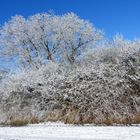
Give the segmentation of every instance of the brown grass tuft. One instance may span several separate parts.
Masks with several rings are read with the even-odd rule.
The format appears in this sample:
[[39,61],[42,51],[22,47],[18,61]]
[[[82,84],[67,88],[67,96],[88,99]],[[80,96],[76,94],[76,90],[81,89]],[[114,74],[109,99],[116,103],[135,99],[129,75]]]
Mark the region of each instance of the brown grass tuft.
[[14,119],[16,120],[12,120],[8,123],[7,124],[11,126],[16,126],[17,127],[21,126],[25,126],[30,122],[26,119]]
[[140,124],[140,114],[136,114],[136,116],[135,114],[132,120],[134,124]]
[[40,121],[37,117],[33,116],[29,119],[29,123],[32,124],[38,124]]

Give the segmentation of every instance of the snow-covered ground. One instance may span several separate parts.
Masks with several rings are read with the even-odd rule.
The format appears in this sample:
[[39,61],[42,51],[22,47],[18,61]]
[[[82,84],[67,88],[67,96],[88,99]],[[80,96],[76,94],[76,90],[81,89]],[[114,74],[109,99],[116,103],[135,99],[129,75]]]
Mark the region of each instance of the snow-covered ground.
[[23,127],[0,127],[0,140],[140,140],[140,126],[131,126],[127,127],[123,126],[93,126],[89,125],[85,126],[78,126],[66,125],[59,123],[46,123],[48,124],[43,124],[31,125]]

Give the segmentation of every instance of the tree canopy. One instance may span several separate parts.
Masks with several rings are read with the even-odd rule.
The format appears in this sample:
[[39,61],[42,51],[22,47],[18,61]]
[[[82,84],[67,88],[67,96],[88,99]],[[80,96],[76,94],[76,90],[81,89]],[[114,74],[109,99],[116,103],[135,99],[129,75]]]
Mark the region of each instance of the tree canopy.
[[1,26],[0,35],[0,43],[2,47],[1,55],[4,55],[8,57],[13,57],[17,59],[19,64],[24,67],[28,67],[37,66],[37,67],[45,63],[49,60],[55,62],[55,61],[64,62],[62,63],[70,66],[74,64],[77,56],[82,53],[80,51],[92,45],[103,38],[103,31],[97,29],[89,22],[79,18],[78,16],[73,13],[69,13],[61,16],[52,14],[44,13],[40,13],[42,14],[38,14],[25,18],[18,15],[11,18],[11,20],[6,23],[2,28]]

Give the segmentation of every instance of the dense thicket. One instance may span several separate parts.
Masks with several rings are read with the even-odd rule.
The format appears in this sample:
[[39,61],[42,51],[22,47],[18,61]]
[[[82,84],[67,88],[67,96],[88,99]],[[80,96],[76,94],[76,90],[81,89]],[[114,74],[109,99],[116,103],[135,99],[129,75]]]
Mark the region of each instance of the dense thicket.
[[[119,123],[135,123],[134,116],[140,114],[140,40],[130,41],[125,41],[122,36],[117,36],[108,41],[106,40],[96,43],[96,47],[89,47],[86,43],[85,45],[86,51],[81,49],[80,55],[76,55],[74,61],[74,66],[70,63],[66,63],[71,67],[67,67],[60,61],[49,61],[44,65],[42,65],[36,69],[34,66],[32,69],[23,69],[22,71],[11,74],[5,78],[3,80],[0,87],[0,102],[1,120],[10,120],[14,118],[28,118],[35,117],[41,120],[60,120],[69,123],[112,123],[110,122]],[[72,27],[67,29],[68,35],[70,31],[76,29]],[[63,18],[68,15],[57,17],[58,18]],[[84,33],[89,37],[85,30]],[[94,36],[90,37],[94,40]],[[68,51],[69,55],[72,53]]]

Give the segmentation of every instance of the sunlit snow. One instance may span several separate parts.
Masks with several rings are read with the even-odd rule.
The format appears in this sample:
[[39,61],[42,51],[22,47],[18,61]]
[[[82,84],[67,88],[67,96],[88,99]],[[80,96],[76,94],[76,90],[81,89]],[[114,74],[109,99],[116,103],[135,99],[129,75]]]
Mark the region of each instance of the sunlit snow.
[[59,123],[46,123],[48,124],[43,124],[31,125],[23,127],[0,127],[0,140],[140,140],[140,126],[94,126],[90,125],[84,126],[80,126],[66,125]]

